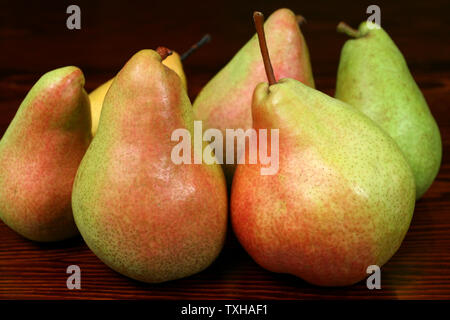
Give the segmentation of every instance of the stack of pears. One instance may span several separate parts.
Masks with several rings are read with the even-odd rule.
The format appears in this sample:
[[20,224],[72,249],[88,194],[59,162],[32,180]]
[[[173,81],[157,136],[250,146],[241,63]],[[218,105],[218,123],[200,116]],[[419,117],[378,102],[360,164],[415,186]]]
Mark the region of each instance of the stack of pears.
[[[183,67],[183,60],[190,56],[194,52],[200,48],[211,40],[211,36],[209,34],[205,34],[199,41],[193,45],[185,52],[181,56],[175,51],[171,50],[171,54],[164,59],[162,63],[166,66],[175,71],[180,78],[185,89],[187,90],[187,81],[185,73]],[[95,136],[97,130],[101,112],[103,104],[106,94],[111,86],[114,78],[104,83],[90,93],[89,97],[91,105],[92,129],[92,135]]]
[[[156,283],[187,277],[205,269],[215,260],[224,245],[228,215],[227,181],[230,189],[230,211],[232,228],[243,247],[258,264],[270,271],[295,275],[310,283],[322,286],[346,286],[365,279],[368,266],[385,264],[400,247],[412,219],[415,203],[431,185],[439,169],[442,153],[442,145],[438,127],[398,48],[383,29],[371,23],[363,23],[357,31],[342,23],[337,28],[354,38],[346,43],[341,53],[335,99],[315,89],[307,45],[298,25],[298,17],[287,8],[273,12],[265,24],[262,13],[253,13],[257,33],[202,90],[192,106],[187,94],[187,83],[180,56],[163,47],[136,52],[114,78],[87,95],[81,70],[75,67],[66,67],[46,73],[29,92],[0,142],[0,218],[19,234],[34,241],[58,241],[80,234],[97,257],[117,272],[140,281]],[[182,128],[194,137],[194,120],[203,121],[203,129],[219,129],[225,138],[227,129],[256,130],[257,164],[250,164],[248,151],[239,160],[235,141],[223,141],[223,159],[198,163],[194,160],[214,153],[207,143],[199,146],[190,141],[190,163],[175,164],[171,156],[178,142],[173,140],[173,132]],[[272,132],[277,132],[278,146],[268,145],[268,153],[279,160],[276,174],[262,175],[262,169],[269,166],[263,159],[263,138],[273,142]],[[226,145],[235,144],[231,157],[242,162],[220,166],[226,159]]]

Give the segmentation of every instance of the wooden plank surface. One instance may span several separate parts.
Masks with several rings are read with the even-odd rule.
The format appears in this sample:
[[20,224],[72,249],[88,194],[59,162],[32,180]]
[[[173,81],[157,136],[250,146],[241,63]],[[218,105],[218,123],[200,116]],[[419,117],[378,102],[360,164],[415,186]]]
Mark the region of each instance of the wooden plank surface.
[[[155,285],[143,284],[124,277],[109,269],[94,256],[80,238],[53,244],[40,244],[25,240],[0,222],[0,299],[117,299],[156,298],[179,299],[380,299],[450,299],[450,160],[447,152],[450,142],[450,23],[447,15],[450,10],[450,3],[444,0],[415,2],[403,1],[379,1],[382,23],[404,54],[415,78],[421,88],[440,127],[444,148],[442,167],[434,184],[424,197],[417,203],[411,227],[399,251],[382,269],[382,290],[368,290],[364,281],[351,287],[341,288],[321,288],[310,285],[292,276],[270,273],[256,265],[240,246],[231,231],[223,251],[215,263],[202,273],[181,280]],[[266,15],[284,5],[305,16],[309,22],[302,28],[310,49],[314,74],[318,89],[333,95],[340,49],[346,38],[335,32],[335,27],[341,19],[355,26],[367,17],[365,11],[370,2],[338,1],[264,1],[228,1],[219,3],[188,1],[181,3],[162,1],[155,3],[148,1],[125,2],[97,1],[78,1],[82,11],[82,30],[70,31],[65,26],[67,1],[28,1],[18,0],[0,2],[0,136],[3,134],[22,100],[35,81],[45,72],[64,65],[78,65],[86,75],[86,89],[91,90],[114,75],[131,55],[139,49],[165,45],[180,52],[186,49],[208,31],[214,40],[185,62],[191,99],[195,97],[202,87],[233,55],[253,35],[252,10],[262,10]],[[82,272],[82,289],[70,291],[66,287],[66,267],[73,264],[79,265]]]

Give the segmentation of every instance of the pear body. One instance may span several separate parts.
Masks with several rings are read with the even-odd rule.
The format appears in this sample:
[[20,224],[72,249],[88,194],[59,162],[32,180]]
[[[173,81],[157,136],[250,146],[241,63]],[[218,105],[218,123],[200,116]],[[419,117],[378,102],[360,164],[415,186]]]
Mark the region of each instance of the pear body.
[[78,234],[71,210],[71,195],[73,182],[80,162],[91,140],[90,125],[89,99],[84,89],[84,76],[77,67],[64,67],[47,73],[38,80],[21,104],[15,116],[0,142],[0,218],[15,231],[28,239],[45,242],[62,240]]
[[178,143],[170,139],[174,130],[183,128],[193,132],[192,108],[182,83],[177,74],[162,64],[160,54],[151,50],[142,50],[134,55],[117,75],[106,96],[97,133],[81,164],[76,177],[72,199],[76,224],[90,249],[107,265],[118,272],[134,279],[150,283],[161,282],[185,277],[201,271],[211,264],[222,248],[227,224],[227,199],[225,178],[219,165],[193,164],[175,164],[171,158],[172,148]]
[[255,129],[279,129],[279,171],[272,175],[261,175],[262,164],[238,164],[233,181],[231,199],[231,216],[233,228],[240,242],[257,263],[270,271],[295,275],[313,284],[324,286],[342,286],[356,283],[367,276],[366,269],[369,265],[382,266],[398,249],[409,227],[415,205],[415,187],[412,173],[405,159],[395,142],[368,118],[354,108],[291,79],[282,79],[276,85],[259,84],[255,90],[252,110]]
[[[101,112],[104,99],[114,79],[110,79],[98,87],[89,94],[89,97],[91,105],[92,131],[92,135],[95,135],[97,130]],[[187,90],[187,81],[179,54],[173,51],[171,55],[164,59],[163,64],[170,68],[176,72],[180,78],[186,90]]]
[[[266,75],[256,33],[239,51],[225,67],[206,84],[199,94],[194,103],[194,115],[197,120],[203,121],[203,129],[211,128],[221,130],[224,137],[226,136],[226,129],[241,129],[246,130],[252,128],[251,104],[253,91],[257,84],[266,80]],[[300,30],[294,13],[288,9],[279,9],[268,18],[264,25],[268,48],[276,79],[291,78],[301,81],[314,88],[314,83],[307,45]],[[223,166],[229,183],[230,183],[235,169],[235,163]],[[226,163],[226,142],[224,142],[223,162]],[[234,157],[236,163],[236,151]]]
[[404,154],[413,171],[416,184],[416,198],[420,198],[431,185],[439,170],[442,154],[442,145],[439,129],[429,109],[426,101],[410,72],[403,56],[388,34],[381,28],[370,28],[373,24],[363,22],[358,30],[362,36],[356,39],[348,40],[342,49],[338,73],[336,92],[335,97],[352,105],[367,115],[386,131],[397,143]]

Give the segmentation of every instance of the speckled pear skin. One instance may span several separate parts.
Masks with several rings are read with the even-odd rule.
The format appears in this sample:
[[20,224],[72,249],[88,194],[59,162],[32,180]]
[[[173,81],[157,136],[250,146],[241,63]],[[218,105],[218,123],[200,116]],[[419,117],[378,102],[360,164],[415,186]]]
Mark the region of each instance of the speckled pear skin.
[[91,140],[90,127],[91,123],[89,101],[87,94],[84,89],[84,77],[80,69],[70,66],[51,71],[42,76],[31,89],[22,103],[0,142],[0,217],[4,223],[21,235],[31,240],[45,242],[62,240],[77,235],[78,231],[74,222],[71,206],[71,197],[73,182],[80,162]]
[[381,266],[389,260],[399,247],[409,227],[415,204],[415,187],[412,173],[403,155],[393,140],[368,118],[351,106],[291,79],[284,79],[269,87],[266,83],[259,84],[255,90],[252,110],[255,129],[279,129],[279,172],[274,175],[260,175],[261,164],[238,164],[233,181],[231,199],[231,218],[234,231],[242,245],[255,261],[263,267],[273,272],[293,274],[312,284],[323,286],[342,286],[354,284],[367,276],[366,267],[374,264]]
[[429,109],[426,101],[410,72],[403,56],[389,36],[382,28],[376,29],[368,29],[371,23],[363,22],[358,29],[362,36],[356,39],[348,40],[342,49],[338,73],[336,92],[336,98],[346,102],[357,108],[368,116],[384,129],[397,143],[404,154],[413,171],[416,184],[416,199],[420,198],[432,184],[439,170],[442,156],[442,144],[439,129]]
[[[194,114],[196,119],[202,120],[204,129],[212,128],[220,129],[225,137],[225,129],[236,129],[241,128],[246,130],[252,127],[251,103],[253,91],[257,84],[267,80],[256,33],[236,54],[228,64],[212,79],[206,85],[199,94],[194,103]],[[294,78],[314,88],[314,83],[307,45],[300,30],[294,13],[288,9],[279,9],[268,18],[264,25],[268,47],[274,72],[277,79],[286,78]],[[235,169],[235,164],[223,165],[229,183],[230,183]],[[224,163],[226,158],[224,149]]]
[[179,76],[161,63],[161,56],[153,50],[142,50],[134,55],[117,75],[105,98],[97,133],[81,164],[76,177],[72,199],[76,224],[90,249],[107,265],[121,274],[143,282],[156,283],[182,278],[201,271],[210,265],[218,255],[224,243],[227,224],[227,193],[224,175],[219,165],[193,164],[175,165],[171,159],[171,151],[178,141],[170,141],[174,129],[187,128],[193,138],[193,122],[192,107]]

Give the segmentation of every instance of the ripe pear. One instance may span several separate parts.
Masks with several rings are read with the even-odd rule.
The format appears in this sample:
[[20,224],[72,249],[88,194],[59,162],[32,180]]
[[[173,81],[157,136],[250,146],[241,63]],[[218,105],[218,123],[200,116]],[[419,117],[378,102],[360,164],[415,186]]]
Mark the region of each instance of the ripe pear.
[[78,234],[72,213],[71,204],[72,185],[80,162],[91,140],[90,127],[91,123],[88,96],[83,87],[85,81],[81,70],[75,67],[64,67],[47,73],[35,84],[25,98],[0,142],[0,217],[6,225],[28,239],[44,242],[62,240]]
[[[107,92],[109,89],[114,79],[114,78],[106,82],[101,85],[90,93],[89,97],[91,105],[92,129],[92,135],[95,135],[97,130],[103,103]],[[187,89],[187,83],[186,76],[184,72],[182,63],[179,54],[172,50],[172,54],[166,58],[163,62],[165,65],[175,71],[179,76],[185,89]]]
[[357,32],[344,24],[340,24],[339,30],[355,38],[346,42],[342,50],[338,72],[336,91],[336,98],[351,104],[369,117],[387,132],[397,143],[404,154],[414,174],[416,186],[416,199],[420,198],[431,185],[439,170],[442,154],[442,145],[439,129],[429,109],[426,101],[410,72],[403,56],[395,44],[386,32],[376,24],[364,21]]
[[[271,175],[261,175],[261,168],[268,167],[260,161],[255,164],[238,164],[233,181],[231,195],[231,220],[234,231],[241,244],[256,262],[270,271],[293,274],[313,284],[324,286],[340,286],[353,284],[367,276],[366,270],[369,265],[381,266],[389,260],[399,247],[409,227],[415,204],[415,185],[411,169],[396,143],[370,119],[348,104],[328,96],[293,79],[283,79],[272,84],[262,83],[256,87],[252,103],[253,125],[259,135],[262,129],[277,129],[279,133],[278,143],[279,171]],[[269,153],[277,152],[277,148],[269,143]]]
[[[266,79],[265,72],[260,53],[257,36],[255,35],[240,50],[232,59],[200,92],[194,103],[194,115],[197,120],[202,120],[204,130],[212,128],[221,130],[224,137],[226,136],[226,129],[241,129],[246,130],[252,127],[251,102],[255,86]],[[299,80],[314,88],[314,83],[307,45],[299,28],[297,17],[290,9],[279,9],[268,18],[265,24],[265,29],[267,36],[267,41],[276,78],[283,78],[287,77]],[[231,182],[235,167],[233,163],[224,166],[228,182]],[[226,163],[226,141],[224,142],[223,162]],[[236,163],[236,154],[237,146],[235,146],[234,163]]]
[[308,87],[293,79],[282,79],[276,84],[269,86],[265,83],[258,85],[253,98],[253,122],[256,129],[279,129],[279,172],[274,175],[260,175],[261,165],[238,164],[233,181],[231,200],[232,225],[239,241],[258,264],[271,271],[293,274],[313,284],[328,286],[350,285],[361,280],[366,276],[366,268],[370,265],[383,266],[398,249],[409,227],[415,204],[415,187],[412,173],[403,155],[393,140],[369,119],[350,106]]
[[[170,139],[175,129],[187,129],[193,137],[193,120],[192,107],[181,79],[176,73],[161,63],[162,56],[153,50],[142,50],[134,55],[116,76],[106,96],[97,132],[79,168],[75,182],[72,200],[75,220],[80,232],[90,249],[107,265],[118,272],[134,279],[150,283],[161,282],[185,277],[201,271],[211,264],[222,249],[227,225],[227,198],[225,178],[219,165],[195,164],[175,164],[171,158],[172,149],[177,143]],[[203,152],[196,149],[192,152]]]

